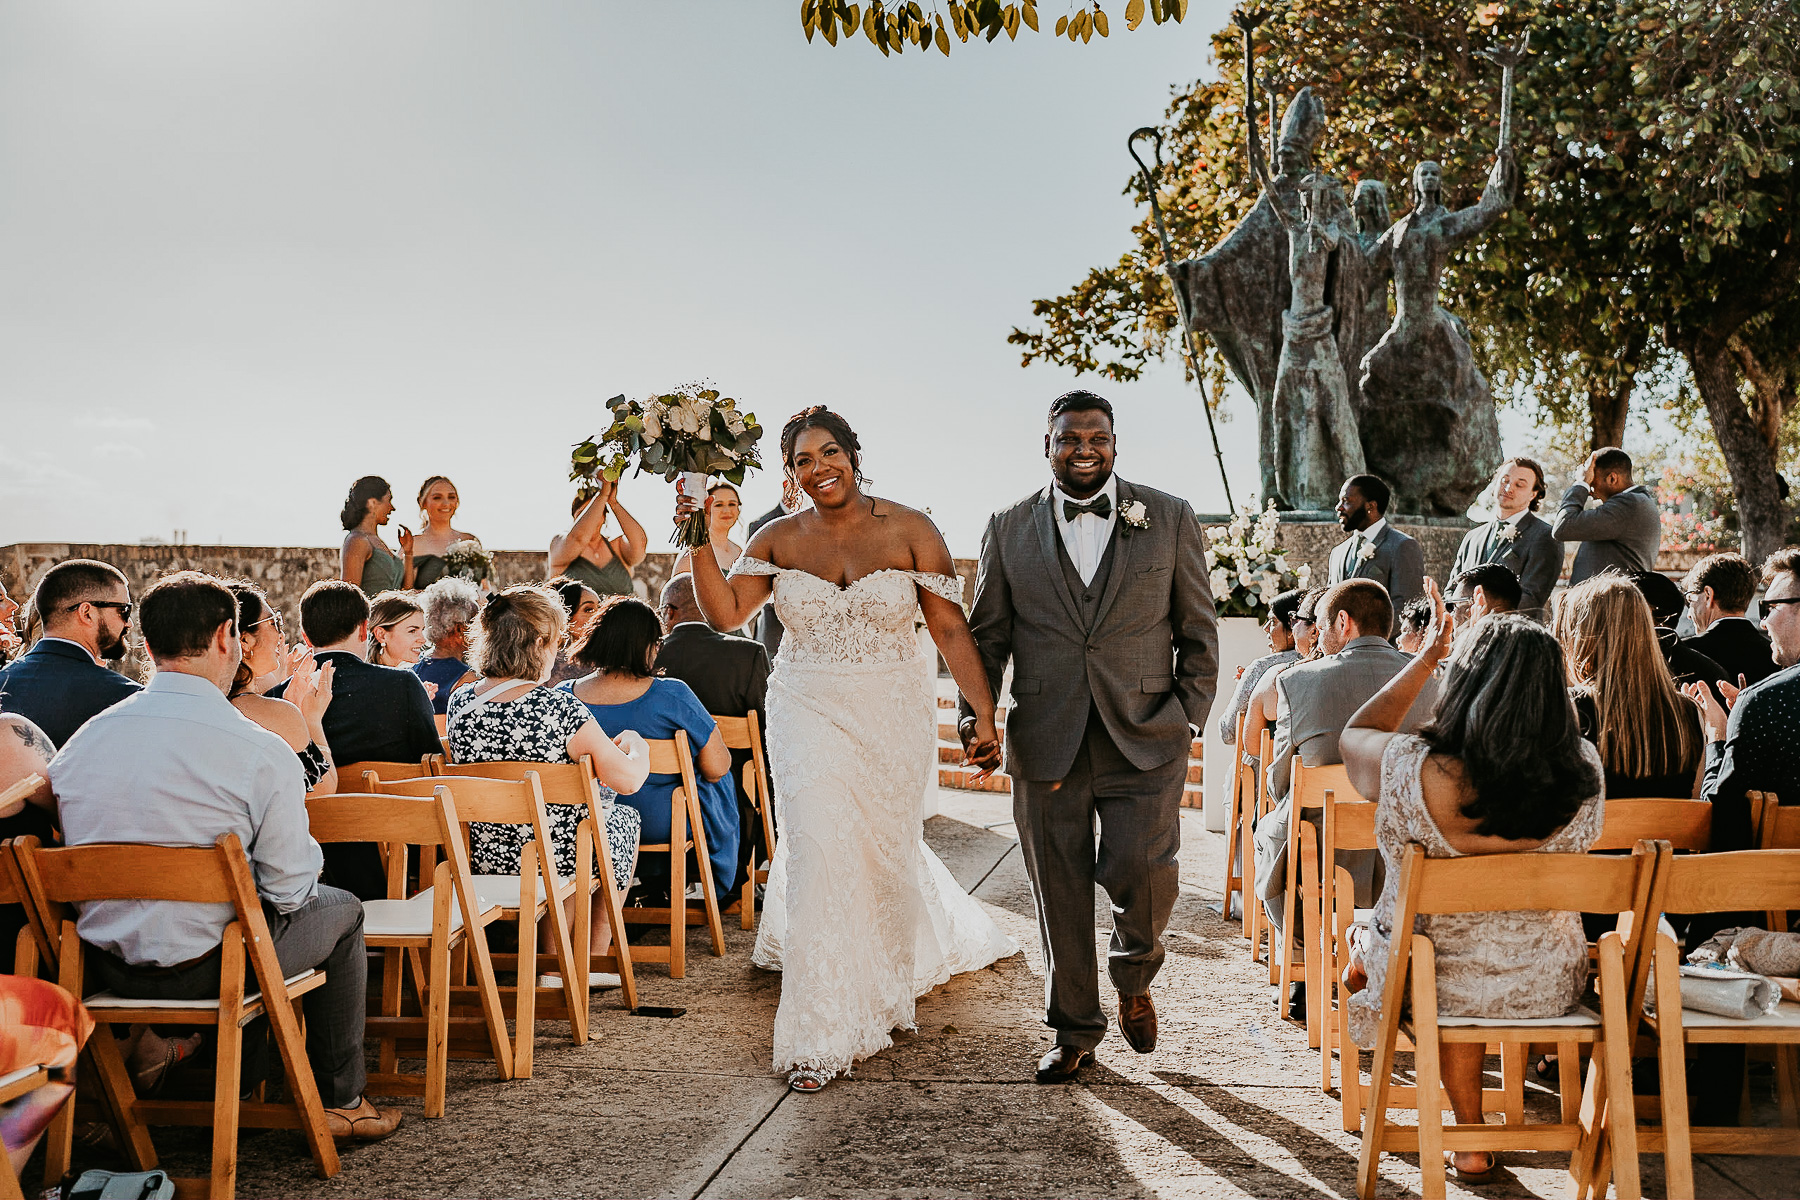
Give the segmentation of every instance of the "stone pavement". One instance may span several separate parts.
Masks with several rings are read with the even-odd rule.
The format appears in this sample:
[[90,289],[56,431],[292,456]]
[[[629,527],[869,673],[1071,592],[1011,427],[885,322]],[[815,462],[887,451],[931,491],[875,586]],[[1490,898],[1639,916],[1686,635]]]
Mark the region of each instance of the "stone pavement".
[[[1301,1030],[1276,1018],[1264,968],[1251,965],[1242,936],[1207,907],[1218,899],[1223,838],[1204,831],[1198,811],[1184,810],[1183,887],[1171,927],[1168,962],[1153,991],[1162,1017],[1161,1046],[1150,1056],[1135,1055],[1112,1033],[1078,1086],[1039,1087],[1031,1079],[1032,1062],[1052,1041],[1039,1022],[1043,976],[1030,900],[1005,797],[944,792],[945,814],[928,823],[927,838],[959,880],[986,903],[1025,952],[937,989],[918,1003],[918,1029],[813,1097],[793,1094],[769,1071],[770,1032],[780,978],[749,966],[750,937],[728,922],[728,957],[713,959],[696,936],[687,979],[673,982],[653,967],[639,974],[642,1003],[686,1008],[677,1020],[631,1016],[610,992],[596,999],[590,1045],[573,1047],[558,1024],[539,1025],[535,1078],[500,1084],[476,1062],[453,1063],[447,1116],[426,1122],[415,1099],[402,1101],[408,1121],[394,1139],[344,1152],[342,1174],[329,1182],[316,1179],[297,1134],[247,1133],[241,1145],[240,1195],[247,1197],[481,1197],[1353,1196],[1358,1138],[1338,1130],[1336,1102],[1317,1091],[1317,1062]],[[1697,1193],[1709,1197],[1793,1195],[1800,1191],[1800,1163],[1726,1158],[1696,1163]],[[1500,1182],[1474,1191],[1450,1183],[1451,1196],[1554,1196],[1565,1190],[1561,1163],[1519,1155],[1507,1163]],[[181,1173],[201,1172],[201,1131],[159,1130],[167,1165]],[[1384,1163],[1382,1195],[1416,1195],[1420,1174],[1411,1158]],[[1662,1195],[1660,1157],[1644,1160],[1645,1193]]]

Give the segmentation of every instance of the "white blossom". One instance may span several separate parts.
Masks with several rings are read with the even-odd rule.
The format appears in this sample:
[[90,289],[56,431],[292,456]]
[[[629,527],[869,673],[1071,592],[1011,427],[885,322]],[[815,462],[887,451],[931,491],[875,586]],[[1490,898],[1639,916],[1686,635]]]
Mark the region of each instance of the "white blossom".
[[1231,588],[1231,575],[1221,567],[1212,571],[1210,577],[1210,584],[1211,590],[1215,597],[1224,596]]

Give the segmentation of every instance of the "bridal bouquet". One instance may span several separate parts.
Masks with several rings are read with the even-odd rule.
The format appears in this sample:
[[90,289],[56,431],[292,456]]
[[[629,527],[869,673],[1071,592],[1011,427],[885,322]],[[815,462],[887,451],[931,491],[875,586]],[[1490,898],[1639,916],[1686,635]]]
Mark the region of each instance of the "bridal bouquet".
[[447,575],[463,579],[472,583],[479,584],[488,579],[492,573],[493,554],[485,550],[478,539],[470,538],[448,545],[444,554]]
[[1206,557],[1215,606],[1220,616],[1248,616],[1266,619],[1272,599],[1287,589],[1308,586],[1312,569],[1305,563],[1292,570],[1281,549],[1279,517],[1273,502],[1259,515],[1251,504],[1243,506],[1229,525],[1209,529]]
[[[709,475],[740,485],[749,470],[762,468],[756,443],[763,432],[754,415],[739,410],[737,401],[708,386],[692,384],[637,402],[619,394],[606,402],[614,420],[606,430],[573,447],[570,479],[585,481],[584,491],[597,486],[600,480],[617,481],[628,467],[659,474],[672,483],[679,477],[684,495],[702,498]],[[676,543],[691,548],[707,542],[704,513],[697,511],[677,529]]]

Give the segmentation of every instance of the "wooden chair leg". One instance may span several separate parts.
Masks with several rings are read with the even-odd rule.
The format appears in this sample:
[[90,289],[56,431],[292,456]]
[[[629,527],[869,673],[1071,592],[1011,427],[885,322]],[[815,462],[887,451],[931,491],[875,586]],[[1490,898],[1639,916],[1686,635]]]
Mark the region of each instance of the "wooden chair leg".
[[536,1003],[537,925],[534,905],[527,903],[518,916],[518,942],[513,1060],[514,1079],[527,1079],[532,1077],[534,1050]]
[[725,953],[722,918],[709,855],[709,847],[699,800],[696,794],[688,799],[689,816],[703,901],[702,906],[715,957],[723,957]]
[[[1666,1004],[1659,1005],[1658,1040],[1660,1096],[1664,1150],[1665,1193],[1669,1200],[1694,1200],[1691,1138],[1688,1105],[1684,1038],[1680,1032],[1678,1009]],[[1679,995],[1678,953],[1669,939],[1661,935],[1655,953],[1656,986],[1658,997]]]
[[1318,841],[1314,834],[1317,827],[1308,822],[1302,832],[1302,857],[1299,896],[1303,918],[1299,945],[1303,961],[1303,977],[1306,984],[1306,1021],[1309,1049],[1324,1047],[1322,1006],[1324,994],[1322,963],[1322,927],[1318,907],[1321,891],[1319,878],[1322,866],[1319,860]]
[[1591,1072],[1598,1082],[1601,1123],[1611,1149],[1617,1200],[1640,1200],[1641,1188],[1634,1094],[1631,1067],[1634,1025],[1621,1000],[1628,996],[1624,974],[1621,944],[1617,935],[1610,935],[1601,942],[1599,993],[1601,997],[1603,1038],[1594,1048],[1594,1062]]
[[1793,1044],[1780,1044],[1775,1047],[1775,1069],[1777,1093],[1780,1117],[1783,1127],[1788,1128],[1800,1127],[1800,1092],[1800,1056]]
[[1443,1141],[1443,1093],[1437,1019],[1437,998],[1435,986],[1434,952],[1428,939],[1414,935],[1412,983],[1412,1010],[1414,1017],[1414,1037],[1415,1091],[1418,1115],[1418,1150],[1421,1178],[1420,1193],[1424,1200],[1445,1200],[1447,1183]]
[[[403,986],[402,973],[402,953],[399,948],[389,947],[382,950],[382,982],[381,1011],[383,1015],[397,1017],[401,1014]],[[385,1074],[393,1074],[398,1072],[398,1056],[396,1039],[385,1035],[379,1042],[378,1070]]]
[[1503,1113],[1504,1123],[1509,1126],[1521,1126],[1524,1122],[1524,1080],[1530,1046],[1526,1043],[1506,1042],[1500,1046],[1502,1088],[1505,1098]]
[[[430,952],[430,980],[426,1003],[426,1075],[422,1114],[427,1118],[442,1118],[446,1105],[449,1016],[450,1002],[450,952],[446,939],[434,937]],[[448,927],[447,915],[443,926]]]
[[685,978],[686,878],[686,851],[688,843],[687,811],[682,788],[676,788],[671,797],[669,928],[669,973],[671,979]]

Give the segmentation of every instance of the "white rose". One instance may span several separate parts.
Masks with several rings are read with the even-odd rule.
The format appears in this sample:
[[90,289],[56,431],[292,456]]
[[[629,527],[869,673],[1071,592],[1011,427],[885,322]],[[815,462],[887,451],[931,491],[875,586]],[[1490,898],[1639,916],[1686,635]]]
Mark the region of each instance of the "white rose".
[[1312,572],[1311,564],[1301,564],[1297,572],[1297,576],[1299,584],[1302,588],[1306,587],[1309,583]]
[[1208,537],[1212,540],[1217,541],[1221,541],[1227,538],[1229,533],[1228,529],[1222,525],[1208,530]]
[[727,430],[735,436],[741,436],[746,430],[746,424],[741,416],[734,409],[726,409],[724,415],[724,420]]
[[1289,568],[1284,554],[1277,554],[1274,559],[1272,567],[1274,571],[1281,574],[1285,574],[1289,572]]
[[1221,567],[1212,571],[1210,577],[1210,584],[1211,590],[1215,597],[1226,594],[1231,588],[1231,575]]
[[654,442],[662,437],[662,426],[656,414],[647,410],[642,417],[644,437]]
[[1211,550],[1205,551],[1205,560],[1209,571],[1216,568],[1218,560],[1216,554]]
[[707,414],[699,414],[697,418],[697,427],[695,433],[696,439],[703,442],[711,440],[712,434],[710,418]]

